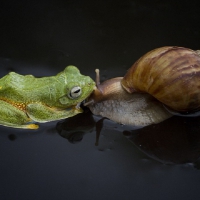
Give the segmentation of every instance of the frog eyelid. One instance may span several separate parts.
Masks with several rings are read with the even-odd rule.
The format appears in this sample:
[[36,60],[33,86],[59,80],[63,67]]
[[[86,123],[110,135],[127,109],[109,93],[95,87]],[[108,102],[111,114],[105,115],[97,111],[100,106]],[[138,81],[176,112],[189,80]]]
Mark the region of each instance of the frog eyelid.
[[76,86],[72,88],[71,89],[68,95],[70,97],[68,98],[74,99],[78,98],[82,93],[81,87],[77,86]]

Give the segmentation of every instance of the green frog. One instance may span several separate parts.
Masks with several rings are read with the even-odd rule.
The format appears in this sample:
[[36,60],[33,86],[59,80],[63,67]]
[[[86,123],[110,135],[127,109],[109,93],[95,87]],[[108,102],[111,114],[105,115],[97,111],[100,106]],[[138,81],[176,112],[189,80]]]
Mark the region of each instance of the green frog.
[[0,125],[16,128],[32,129],[36,129],[39,127],[35,122],[43,123],[67,118],[75,115],[82,112],[82,109],[80,107],[80,103],[90,95],[95,88],[95,83],[90,77],[82,75],[78,69],[74,66],[69,66],[55,76],[37,78],[32,75],[21,75],[14,72],[11,72],[5,76],[0,79]]

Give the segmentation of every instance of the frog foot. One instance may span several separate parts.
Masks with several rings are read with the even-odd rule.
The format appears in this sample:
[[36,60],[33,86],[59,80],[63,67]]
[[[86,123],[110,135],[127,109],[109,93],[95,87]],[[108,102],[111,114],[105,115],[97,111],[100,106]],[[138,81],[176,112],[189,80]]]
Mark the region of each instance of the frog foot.
[[38,125],[34,124],[30,124],[26,125],[26,128],[29,129],[38,129],[40,127]]

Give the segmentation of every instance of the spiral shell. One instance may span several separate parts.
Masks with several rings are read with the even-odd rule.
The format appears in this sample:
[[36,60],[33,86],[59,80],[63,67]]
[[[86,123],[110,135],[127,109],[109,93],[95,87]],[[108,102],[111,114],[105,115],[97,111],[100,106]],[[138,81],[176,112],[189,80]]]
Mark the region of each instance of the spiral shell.
[[177,111],[183,112],[185,111],[189,112],[190,111],[199,110],[200,106],[200,55],[199,51],[195,51],[187,48],[181,47],[172,47],[168,46],[155,49],[149,52],[143,56],[137,61],[133,65],[128,71],[124,77],[121,82],[122,86],[130,93],[137,92],[142,92],[147,93],[151,95],[164,104]]

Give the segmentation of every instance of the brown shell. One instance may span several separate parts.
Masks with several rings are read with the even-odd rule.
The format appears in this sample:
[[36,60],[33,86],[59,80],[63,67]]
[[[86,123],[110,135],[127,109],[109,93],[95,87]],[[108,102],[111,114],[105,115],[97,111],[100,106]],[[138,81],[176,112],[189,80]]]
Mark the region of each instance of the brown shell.
[[162,47],[157,49],[156,49],[149,52],[143,56],[137,61],[133,65],[128,71],[124,77],[121,82],[122,86],[130,93],[137,92],[144,92],[149,94],[153,96],[161,102],[173,109],[179,111],[189,111],[198,110],[200,107],[200,52],[189,49],[181,47]]

